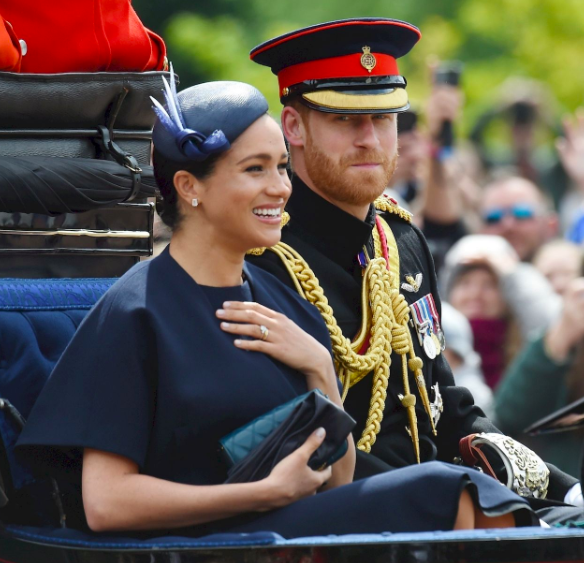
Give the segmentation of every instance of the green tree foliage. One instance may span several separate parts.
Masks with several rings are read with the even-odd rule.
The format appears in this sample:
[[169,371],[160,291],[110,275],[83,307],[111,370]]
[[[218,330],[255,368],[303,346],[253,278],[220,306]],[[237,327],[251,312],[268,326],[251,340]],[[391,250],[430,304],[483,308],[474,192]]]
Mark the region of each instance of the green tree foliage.
[[269,71],[250,62],[248,56],[251,47],[273,36],[302,26],[329,20],[360,16],[380,16],[404,19],[419,26],[423,34],[422,42],[400,63],[401,72],[408,77],[410,95],[415,105],[421,106],[429,87],[428,61],[430,57],[462,60],[465,65],[463,84],[467,101],[467,120],[472,120],[486,107],[495,105],[508,94],[501,86],[509,76],[521,76],[545,82],[558,103],[559,111],[572,111],[584,102],[584,2],[580,0],[399,0],[388,4],[387,0],[371,0],[364,6],[351,0],[214,0],[210,2],[195,2],[182,0],[134,0],[134,6],[146,23],[163,35],[167,42],[170,57],[184,84],[220,79],[241,80],[254,84],[268,96],[272,109],[278,109],[276,78]]

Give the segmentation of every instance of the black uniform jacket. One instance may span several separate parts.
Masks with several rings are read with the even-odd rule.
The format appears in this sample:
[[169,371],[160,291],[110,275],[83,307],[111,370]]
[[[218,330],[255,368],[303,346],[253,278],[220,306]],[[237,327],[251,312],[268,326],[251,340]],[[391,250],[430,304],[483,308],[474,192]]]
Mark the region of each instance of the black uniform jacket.
[[[334,206],[316,194],[296,176],[293,180],[293,193],[286,209],[292,218],[282,231],[282,241],[294,248],[308,263],[316,275],[333,310],[338,323],[345,336],[352,339],[358,332],[361,321],[361,296],[362,270],[356,258],[365,244],[373,256],[372,232],[375,222],[375,212],[373,205],[366,220],[362,221]],[[420,443],[421,461],[439,460],[449,462],[459,455],[458,443],[461,438],[474,432],[500,432],[474,403],[471,393],[465,388],[456,386],[449,366],[442,354],[431,361],[420,346],[415,330],[411,329],[416,353],[424,362],[423,370],[430,399],[435,397],[430,387],[438,383],[444,402],[444,410],[437,427],[437,436],[432,435],[430,424],[419,397],[416,406]],[[406,429],[407,415],[397,396],[403,392],[400,357],[394,353],[392,357],[386,406],[380,432],[370,454],[359,454],[355,478],[361,478],[371,474],[416,463],[411,439]],[[433,296],[440,314],[440,301],[437,288],[437,280],[431,255],[424,237],[418,228],[394,214],[382,213],[383,217],[391,228],[397,243],[400,265],[400,287],[407,275],[416,276],[419,272],[424,276],[418,292],[402,291],[408,303],[413,303],[430,292]],[[344,407],[357,421],[355,440],[359,439],[366,420],[371,397],[372,373],[350,389]],[[267,270],[291,287],[293,283],[278,256],[267,249],[262,256],[248,256],[251,262]],[[548,497],[562,500],[569,487],[578,481],[551,466],[552,476]],[[410,372],[410,386],[414,394],[418,394],[413,376]]]

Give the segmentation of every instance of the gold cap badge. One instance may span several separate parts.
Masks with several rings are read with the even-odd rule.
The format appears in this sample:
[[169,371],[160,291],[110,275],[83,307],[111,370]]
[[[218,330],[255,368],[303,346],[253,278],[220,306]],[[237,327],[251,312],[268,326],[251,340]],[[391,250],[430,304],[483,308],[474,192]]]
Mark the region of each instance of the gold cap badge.
[[370,73],[376,65],[376,59],[374,55],[369,51],[371,50],[369,46],[362,46],[363,53],[360,60],[361,65]]

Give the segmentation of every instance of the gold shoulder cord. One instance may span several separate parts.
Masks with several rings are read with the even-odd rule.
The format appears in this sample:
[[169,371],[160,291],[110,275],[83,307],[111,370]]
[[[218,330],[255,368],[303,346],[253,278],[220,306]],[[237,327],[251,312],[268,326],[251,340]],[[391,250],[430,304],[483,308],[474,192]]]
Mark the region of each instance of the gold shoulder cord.
[[[381,218],[382,226],[387,240],[390,262],[389,272],[382,252],[381,241],[377,229],[373,229],[375,257],[369,261],[364,273],[362,296],[362,323],[358,334],[353,342],[343,335],[325,295],[314,273],[300,254],[287,244],[280,243],[268,249],[278,255],[288,272],[299,294],[318,308],[329,330],[338,375],[343,385],[343,401],[351,387],[373,370],[372,394],[367,422],[356,447],[369,454],[379,432],[385,406],[392,350],[401,356],[404,394],[399,396],[403,406],[407,409],[412,442],[417,461],[420,462],[419,441],[415,409],[416,397],[409,390],[408,367],[414,374],[421,399],[432,425],[432,431],[436,434],[422,370],[423,362],[415,354],[408,323],[410,318],[408,304],[399,292],[399,256],[396,241],[388,224]],[[385,198],[379,198],[375,203],[376,208],[399,216],[406,221],[411,221],[411,214]],[[366,353],[358,354],[368,338],[369,342]],[[266,249],[249,250],[250,254],[261,255]],[[284,226],[288,221],[289,216],[285,213],[282,218]]]

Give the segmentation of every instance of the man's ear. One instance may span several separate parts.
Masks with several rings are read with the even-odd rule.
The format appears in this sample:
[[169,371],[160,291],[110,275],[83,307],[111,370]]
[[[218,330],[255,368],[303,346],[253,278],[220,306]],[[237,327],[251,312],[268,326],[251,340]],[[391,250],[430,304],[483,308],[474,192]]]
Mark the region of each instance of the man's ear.
[[305,145],[306,133],[306,127],[303,120],[303,116],[294,107],[288,106],[284,106],[281,116],[282,128],[285,136],[290,146],[298,147],[302,147]]
[[191,207],[193,199],[198,199],[200,204],[201,188],[199,180],[190,172],[183,170],[178,170],[173,177],[173,183],[177,193],[178,199],[184,201],[182,202]]

